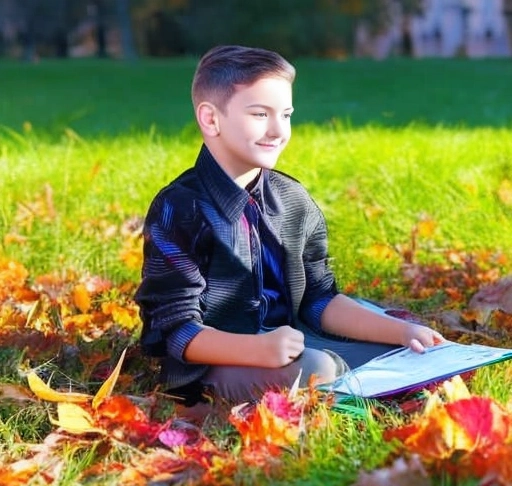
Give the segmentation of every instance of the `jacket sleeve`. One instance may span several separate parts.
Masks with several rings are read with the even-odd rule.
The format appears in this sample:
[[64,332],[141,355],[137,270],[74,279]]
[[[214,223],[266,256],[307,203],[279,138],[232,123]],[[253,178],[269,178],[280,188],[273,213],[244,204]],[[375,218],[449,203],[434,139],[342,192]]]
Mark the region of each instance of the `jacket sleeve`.
[[205,287],[205,280],[200,270],[201,258],[197,253],[201,224],[201,219],[193,209],[185,211],[178,205],[174,205],[171,199],[158,195],[152,204],[146,218],[144,230],[144,258],[141,283],[135,295],[135,300],[140,308],[140,313],[143,324],[141,343],[144,352],[152,356],[171,356],[183,362],[183,352],[188,344],[204,327],[202,323],[202,313],[200,299]]
[[304,294],[299,311],[299,317],[305,324],[317,331],[321,331],[321,315],[328,304],[338,292],[334,275],[328,263],[328,248],[327,229],[325,219],[320,210],[313,201],[306,222],[305,244],[303,252],[303,262],[305,273],[306,285]]

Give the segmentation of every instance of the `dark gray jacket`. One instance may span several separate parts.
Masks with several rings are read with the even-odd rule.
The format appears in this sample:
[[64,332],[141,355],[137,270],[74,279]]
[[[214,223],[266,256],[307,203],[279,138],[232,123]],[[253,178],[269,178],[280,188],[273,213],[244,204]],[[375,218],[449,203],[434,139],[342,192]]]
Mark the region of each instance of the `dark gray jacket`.
[[[188,343],[206,326],[237,333],[257,333],[261,324],[260,306],[262,286],[253,270],[251,246],[243,226],[243,211],[251,196],[241,188],[221,169],[204,145],[194,166],[161,190],[152,202],[145,221],[144,262],[141,283],[134,298],[140,307],[143,324],[141,344],[147,354],[166,358],[167,384],[171,388],[181,386],[198,379],[207,369],[206,365],[189,364],[184,361],[183,353]],[[265,223],[284,250],[285,260],[284,272],[291,308],[292,326],[300,320],[314,329],[320,329],[320,315],[337,292],[334,277],[328,265],[326,224],[322,213],[301,184],[292,178],[277,171],[263,170],[260,182],[251,194],[258,201]]]

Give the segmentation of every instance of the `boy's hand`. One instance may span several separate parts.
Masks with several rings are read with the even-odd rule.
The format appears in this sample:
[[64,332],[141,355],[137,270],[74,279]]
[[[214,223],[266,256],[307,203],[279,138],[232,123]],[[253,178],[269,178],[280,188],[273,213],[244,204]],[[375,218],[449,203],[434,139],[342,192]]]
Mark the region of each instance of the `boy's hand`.
[[405,329],[404,338],[404,345],[407,346],[412,350],[419,353],[423,353],[427,347],[432,347],[445,341],[444,337],[438,332],[424,325],[415,324],[409,323]]
[[281,326],[276,329],[264,334],[257,335],[261,343],[260,348],[261,366],[272,368],[278,368],[292,363],[304,350],[304,337],[303,333],[289,326]]

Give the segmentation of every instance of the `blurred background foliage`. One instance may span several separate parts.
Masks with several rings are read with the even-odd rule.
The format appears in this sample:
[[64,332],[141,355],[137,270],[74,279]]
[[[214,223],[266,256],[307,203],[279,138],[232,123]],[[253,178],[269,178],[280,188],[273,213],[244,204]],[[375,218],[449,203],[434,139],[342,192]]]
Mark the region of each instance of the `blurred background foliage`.
[[363,20],[374,33],[385,29],[398,9],[403,17],[421,12],[421,0],[259,0],[255,2],[242,0],[0,0],[0,56],[33,60],[43,57],[83,57],[87,56],[135,58],[139,56],[164,57],[201,54],[214,44],[233,43],[259,46],[277,50],[287,56],[320,56],[340,58],[348,56],[353,52],[356,26]]

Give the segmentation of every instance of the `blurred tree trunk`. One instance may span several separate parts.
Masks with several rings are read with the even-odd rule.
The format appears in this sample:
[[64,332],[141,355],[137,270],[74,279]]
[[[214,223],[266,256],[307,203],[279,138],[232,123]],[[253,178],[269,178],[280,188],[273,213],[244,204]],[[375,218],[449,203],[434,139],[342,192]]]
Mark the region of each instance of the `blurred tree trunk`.
[[117,15],[121,37],[121,42],[123,57],[128,60],[133,60],[137,58],[137,55],[134,43],[132,26],[130,12],[130,0],[116,0]]
[[69,9],[68,0],[55,0],[54,9],[56,21],[56,29],[53,38],[54,38],[55,52],[57,57],[63,58],[67,58],[69,54],[69,45],[68,41],[69,25]]
[[97,50],[96,55],[101,58],[105,58],[108,56],[107,47],[107,38],[106,33],[107,29],[106,14],[106,8],[104,0],[98,0],[94,3],[95,9],[95,19],[96,27],[95,31]]
[[30,62],[37,60],[36,43],[36,17],[38,4],[38,0],[23,0],[19,2],[22,9],[24,19],[24,28],[20,36],[20,40],[23,48],[23,60]]

